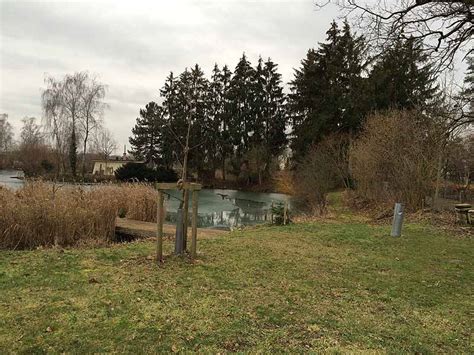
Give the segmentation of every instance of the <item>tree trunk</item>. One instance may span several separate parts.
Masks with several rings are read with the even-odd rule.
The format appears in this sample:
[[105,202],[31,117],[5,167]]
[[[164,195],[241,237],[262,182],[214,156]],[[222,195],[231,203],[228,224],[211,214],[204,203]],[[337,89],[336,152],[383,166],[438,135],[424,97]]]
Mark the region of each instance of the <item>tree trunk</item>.
[[83,142],[83,148],[82,165],[82,175],[83,179],[85,175],[85,166],[86,154],[87,148],[88,134],[89,134],[87,130],[86,129],[85,136]]

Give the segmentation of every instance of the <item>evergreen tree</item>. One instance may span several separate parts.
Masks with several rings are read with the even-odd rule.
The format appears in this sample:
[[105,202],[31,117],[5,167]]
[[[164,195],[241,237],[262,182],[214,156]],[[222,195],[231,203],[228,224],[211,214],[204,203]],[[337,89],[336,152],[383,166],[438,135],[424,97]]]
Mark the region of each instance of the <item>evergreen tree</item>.
[[411,109],[416,107],[421,108],[426,107],[435,96],[438,88],[435,84],[436,78],[434,74],[433,65],[429,60],[428,56],[423,50],[422,43],[413,39],[405,40],[400,39],[394,42],[381,56],[376,62],[370,73],[369,80],[370,104],[372,110],[383,110],[391,108],[398,109]]
[[363,37],[355,36],[351,31],[349,24],[345,22],[342,31],[334,21],[327,33],[327,39],[325,43],[320,43],[318,50],[310,49],[302,63],[302,68],[295,70],[295,79],[291,82],[290,107],[293,128],[292,147],[295,158],[300,158],[312,144],[318,142],[326,135],[336,132],[351,132],[359,129],[366,110],[363,95],[364,80],[362,76],[365,43]]
[[177,116],[179,112],[178,105],[178,80],[171,71],[169,75],[166,79],[164,86],[160,91],[160,95],[163,99],[162,105],[163,109],[163,119],[161,136],[163,148],[162,153],[163,164],[168,168],[172,168],[176,158],[176,152],[181,152],[181,147],[175,137],[173,131],[177,129],[176,125],[178,120],[179,120]]
[[232,115],[232,107],[233,107],[231,99],[231,81],[232,73],[228,68],[226,64],[222,70],[219,79],[221,83],[222,95],[221,93],[222,105],[221,109],[222,111],[219,120],[219,130],[217,148],[218,146],[218,153],[221,165],[223,181],[226,179],[226,160],[233,155],[233,141],[231,134],[235,131],[231,129]]
[[209,130],[206,134],[207,138],[205,149],[205,153],[206,155],[205,160],[210,167],[213,173],[222,160],[222,149],[220,149],[221,142],[222,128],[224,109],[224,93],[224,83],[222,79],[222,72],[216,63],[213,69],[209,86],[208,95],[208,109],[206,119]]
[[462,94],[464,98],[469,105],[468,109],[470,111],[467,115],[468,122],[473,123],[474,119],[473,117],[474,113],[474,56],[470,56],[468,59],[468,70],[465,77],[464,82],[466,86]]
[[286,125],[285,98],[282,85],[281,76],[277,71],[277,65],[270,58],[264,63],[263,74],[263,103],[262,107],[264,132],[263,136],[263,140],[267,149],[272,156],[276,156],[280,154],[287,142],[287,139],[285,131]]
[[240,157],[251,148],[251,138],[254,133],[255,123],[255,110],[252,106],[254,101],[253,90],[255,79],[255,72],[244,53],[238,63],[234,71],[230,84],[229,96],[231,108],[231,121],[229,125],[229,133],[236,149],[237,156]]
[[132,130],[133,136],[128,139],[132,147],[130,152],[135,158],[144,160],[148,164],[154,166],[161,164],[162,160],[162,149],[160,133],[162,132],[162,128],[160,126],[164,109],[154,102],[150,102],[145,109],[140,109],[140,117],[137,118],[136,124]]

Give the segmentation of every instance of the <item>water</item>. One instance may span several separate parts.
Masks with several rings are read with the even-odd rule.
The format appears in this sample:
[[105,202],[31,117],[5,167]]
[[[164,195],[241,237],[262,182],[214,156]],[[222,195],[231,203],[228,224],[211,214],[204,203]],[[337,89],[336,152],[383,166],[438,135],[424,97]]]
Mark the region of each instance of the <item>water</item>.
[[16,190],[23,186],[23,181],[24,180],[18,179],[23,177],[23,172],[18,170],[0,170],[0,185],[5,186],[13,190]]
[[[277,203],[286,201],[290,202],[289,196],[283,194],[273,193],[259,193],[220,189],[204,189],[199,191],[198,214],[198,227],[215,228],[233,228],[246,225],[253,225],[270,222],[271,218],[270,210],[272,202]],[[165,198],[165,204],[167,212],[166,219],[168,223],[174,223],[176,219],[176,213],[182,196],[180,191],[175,190],[167,191]],[[24,182],[17,178],[23,176],[22,171],[10,170],[0,170],[0,185],[16,190],[22,186]],[[191,213],[191,202],[189,210]]]
[[[204,189],[199,192],[198,211],[198,227],[215,228],[231,228],[246,225],[254,225],[264,223],[269,223],[271,219],[270,211],[272,202],[276,204],[280,202],[289,201],[289,196],[283,194],[273,193],[261,193],[247,192],[235,190],[213,189]],[[182,195],[179,191],[167,191],[168,195],[165,200],[167,214],[166,218],[168,222],[175,222],[176,218],[176,212],[179,206]]]

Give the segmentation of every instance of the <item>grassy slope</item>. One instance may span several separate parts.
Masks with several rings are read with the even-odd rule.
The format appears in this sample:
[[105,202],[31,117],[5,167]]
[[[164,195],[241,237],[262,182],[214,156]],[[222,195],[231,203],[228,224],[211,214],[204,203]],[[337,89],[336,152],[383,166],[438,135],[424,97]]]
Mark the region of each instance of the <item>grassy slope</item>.
[[[21,252],[0,252],[0,352],[85,351],[177,351],[181,350],[222,351],[297,351],[329,349],[339,351],[369,350],[466,353],[474,350],[470,344],[473,280],[473,255],[472,240],[444,235],[427,226],[407,223],[402,239],[387,238],[388,226],[370,226],[347,215],[343,219],[237,232],[224,237],[204,240],[200,243],[201,261],[195,265],[171,257],[160,270],[147,257],[154,253],[153,242],[141,242],[93,250],[44,250]],[[93,277],[98,283],[89,283]]]

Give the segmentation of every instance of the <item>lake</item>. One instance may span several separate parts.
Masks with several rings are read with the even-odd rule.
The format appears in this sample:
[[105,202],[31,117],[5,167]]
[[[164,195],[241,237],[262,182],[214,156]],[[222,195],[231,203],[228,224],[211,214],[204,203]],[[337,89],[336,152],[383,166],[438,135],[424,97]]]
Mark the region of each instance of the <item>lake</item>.
[[[286,201],[290,202],[290,198],[288,195],[275,193],[259,193],[234,190],[220,189],[204,189],[199,192],[199,214],[198,227],[217,228],[233,228],[246,225],[254,225],[269,222],[271,218],[270,211],[272,202],[277,203]],[[168,223],[174,223],[176,219],[176,212],[179,206],[181,198],[181,192],[177,191],[168,191],[165,200],[167,215],[166,219]],[[10,170],[0,170],[0,185],[6,186],[14,190],[18,189],[23,185],[23,181],[17,178],[23,176],[22,171]]]

